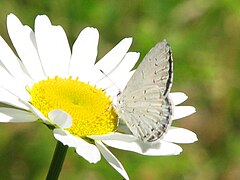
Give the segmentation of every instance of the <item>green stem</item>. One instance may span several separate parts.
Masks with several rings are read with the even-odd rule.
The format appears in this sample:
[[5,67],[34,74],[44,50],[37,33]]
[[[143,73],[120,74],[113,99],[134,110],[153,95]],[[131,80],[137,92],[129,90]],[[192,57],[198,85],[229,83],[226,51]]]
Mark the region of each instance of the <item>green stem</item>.
[[57,144],[55,150],[50,167],[47,175],[46,180],[57,180],[61,171],[64,160],[68,149],[68,146],[64,146],[61,142],[57,141]]

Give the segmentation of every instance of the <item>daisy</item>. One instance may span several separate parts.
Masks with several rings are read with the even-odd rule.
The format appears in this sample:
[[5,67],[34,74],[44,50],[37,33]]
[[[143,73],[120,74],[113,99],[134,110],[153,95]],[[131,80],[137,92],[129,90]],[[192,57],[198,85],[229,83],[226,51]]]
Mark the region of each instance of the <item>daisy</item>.
[[[34,31],[28,26],[23,25],[15,15],[11,14],[7,16],[7,29],[11,40],[18,56],[15,55],[0,35],[0,102],[8,105],[0,107],[0,122],[30,122],[37,121],[46,124],[53,132],[54,137],[64,145],[75,148],[77,153],[91,163],[96,163],[101,159],[101,155],[106,159],[108,163],[126,179],[130,179],[127,174],[122,165],[114,155],[107,149],[106,145],[123,150],[132,151],[140,154],[152,156],[175,155],[179,154],[183,149],[175,143],[191,143],[197,140],[195,133],[182,128],[170,127],[165,135],[158,141],[154,143],[147,143],[143,142],[131,134],[125,123],[119,123],[114,107],[114,99],[121,90],[123,90],[134,71],[130,71],[139,58],[139,53],[128,51],[132,42],[132,38],[126,38],[119,42],[115,47],[96,63],[97,51],[99,36],[97,29],[88,27],[81,31],[71,50],[65,33],[62,27],[52,25],[47,16],[43,15],[37,16],[35,20]],[[178,119],[189,115],[195,112],[194,108],[190,106],[175,106],[186,100],[187,96],[182,93],[171,93],[170,95],[174,105],[174,115],[173,119]]]

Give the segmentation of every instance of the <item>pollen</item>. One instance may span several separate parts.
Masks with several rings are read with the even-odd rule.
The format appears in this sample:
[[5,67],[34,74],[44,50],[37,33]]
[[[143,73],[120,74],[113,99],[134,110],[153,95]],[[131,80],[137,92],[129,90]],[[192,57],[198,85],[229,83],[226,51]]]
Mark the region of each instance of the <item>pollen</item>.
[[106,96],[106,92],[101,89],[92,86],[87,83],[82,82],[77,79],[55,77],[40,81],[36,83],[30,88],[28,90],[31,96],[30,103],[43,113],[47,118],[50,111],[56,109],[60,109],[68,113],[72,118],[72,126],[67,129],[72,135],[78,136],[83,138],[90,135],[101,135],[106,134],[112,132],[116,130],[117,122],[117,115],[113,108],[111,104],[112,103],[109,96]]

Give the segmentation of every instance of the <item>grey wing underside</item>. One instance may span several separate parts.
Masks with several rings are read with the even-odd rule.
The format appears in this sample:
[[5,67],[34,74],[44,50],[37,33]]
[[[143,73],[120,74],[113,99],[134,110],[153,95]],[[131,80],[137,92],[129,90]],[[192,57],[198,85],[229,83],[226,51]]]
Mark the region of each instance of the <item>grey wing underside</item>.
[[124,112],[122,113],[120,118],[123,119],[133,134],[140,139],[145,142],[150,142],[158,140],[166,131],[171,123],[172,109],[172,105],[170,100],[167,96],[165,99],[161,93],[160,94],[160,89],[155,86],[151,86],[146,91],[142,89],[138,90],[146,92],[144,96],[140,96],[134,93],[129,95],[132,97],[131,101],[125,101],[123,106]]
[[171,88],[173,76],[173,62],[171,49],[166,40],[164,40],[151,49],[147,55],[144,58],[140,64],[125,88],[118,98],[118,101],[121,102],[120,109],[120,118],[124,120],[133,134],[143,141],[147,141],[150,142],[155,141],[161,137],[171,123],[172,109],[172,105],[170,99],[168,98],[168,94]]
[[150,50],[139,65],[137,69],[129,81],[127,85],[123,91],[125,95],[126,94],[144,86],[147,86],[155,84],[159,87],[161,91],[164,96],[167,96],[170,91],[172,85],[173,75],[173,61],[171,48],[165,39]]

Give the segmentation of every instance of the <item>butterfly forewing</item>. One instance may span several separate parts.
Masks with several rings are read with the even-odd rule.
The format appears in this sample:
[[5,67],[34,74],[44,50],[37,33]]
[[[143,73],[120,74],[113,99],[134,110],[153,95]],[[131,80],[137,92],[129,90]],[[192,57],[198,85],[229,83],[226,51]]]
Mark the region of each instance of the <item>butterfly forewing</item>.
[[122,94],[126,94],[135,90],[143,86],[154,85],[154,84],[158,86],[164,95],[167,95],[169,92],[172,84],[173,74],[173,62],[171,49],[169,45],[165,39],[150,50],[139,65],[137,69],[129,81]]
[[171,123],[172,107],[171,103],[168,97],[169,92],[172,84],[173,73],[173,67],[171,49],[166,40],[164,40],[149,51],[149,52],[144,58],[131,78],[123,91],[118,98],[117,110],[120,118],[125,121],[132,133],[141,140],[150,142],[155,141],[161,137]]

